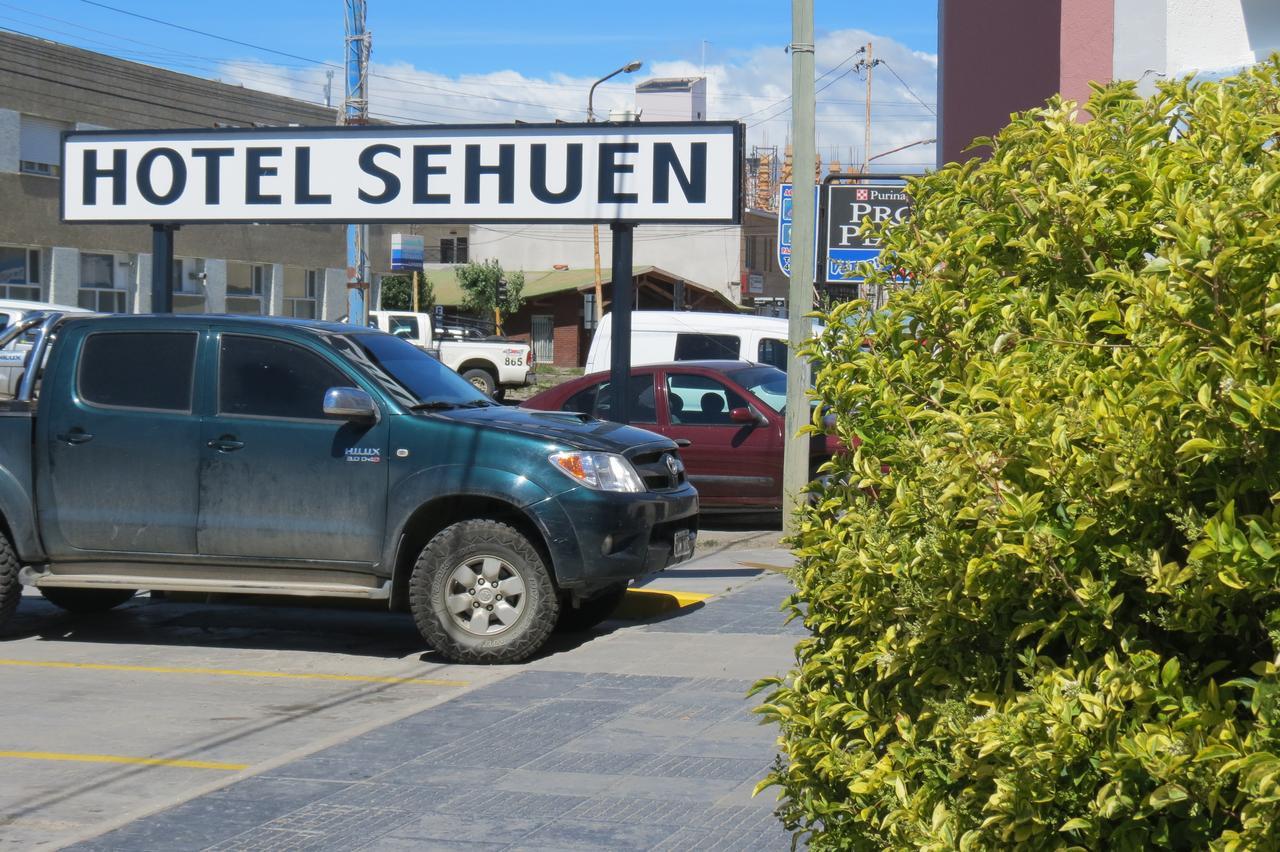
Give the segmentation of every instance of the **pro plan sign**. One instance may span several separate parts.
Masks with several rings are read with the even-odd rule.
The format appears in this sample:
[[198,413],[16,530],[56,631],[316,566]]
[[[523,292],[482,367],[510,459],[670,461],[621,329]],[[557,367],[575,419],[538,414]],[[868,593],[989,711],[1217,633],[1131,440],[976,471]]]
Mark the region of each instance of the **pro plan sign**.
[[739,223],[743,141],[741,124],[734,122],[469,126],[217,129],[158,131],[80,131],[63,134],[62,219],[67,222],[174,223],[321,222],[686,222]]
[[902,185],[875,184],[855,184],[851,185],[831,185],[829,189],[827,215],[827,246],[825,282],[830,283],[857,282],[864,278],[857,270],[860,263],[877,261],[881,252],[878,238],[860,235],[861,228],[868,223],[878,224],[888,222],[896,226],[910,217],[911,202]]

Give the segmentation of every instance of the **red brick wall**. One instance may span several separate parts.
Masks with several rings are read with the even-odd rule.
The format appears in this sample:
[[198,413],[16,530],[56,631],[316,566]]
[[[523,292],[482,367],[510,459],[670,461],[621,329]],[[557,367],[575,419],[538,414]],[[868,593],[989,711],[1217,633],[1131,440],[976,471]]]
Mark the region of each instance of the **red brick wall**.
[[566,292],[538,300],[537,304],[528,301],[517,314],[504,319],[504,331],[507,337],[531,343],[532,315],[552,315],[554,328],[553,337],[554,356],[552,364],[558,367],[580,367],[584,364],[590,337],[582,327],[582,295],[576,292]]

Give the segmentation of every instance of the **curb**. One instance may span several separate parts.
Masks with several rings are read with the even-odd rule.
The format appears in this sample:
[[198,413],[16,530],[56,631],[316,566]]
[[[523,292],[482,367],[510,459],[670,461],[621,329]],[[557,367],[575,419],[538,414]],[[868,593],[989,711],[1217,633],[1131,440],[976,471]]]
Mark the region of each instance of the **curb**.
[[609,617],[624,620],[644,620],[672,613],[681,609],[698,605],[713,597],[711,594],[655,589],[647,588],[629,588],[620,604]]

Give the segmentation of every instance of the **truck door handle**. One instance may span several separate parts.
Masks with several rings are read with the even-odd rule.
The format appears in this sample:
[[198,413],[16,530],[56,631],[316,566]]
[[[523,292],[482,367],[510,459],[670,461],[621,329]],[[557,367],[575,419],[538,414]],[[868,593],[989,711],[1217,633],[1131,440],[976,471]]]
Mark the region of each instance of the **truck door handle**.
[[56,436],[58,440],[70,445],[76,445],[85,443],[93,439],[94,435],[86,432],[77,427],[66,433],[61,433]]
[[222,452],[229,452],[241,449],[245,446],[244,442],[236,439],[232,436],[224,436],[217,439],[208,441],[207,447],[218,450]]

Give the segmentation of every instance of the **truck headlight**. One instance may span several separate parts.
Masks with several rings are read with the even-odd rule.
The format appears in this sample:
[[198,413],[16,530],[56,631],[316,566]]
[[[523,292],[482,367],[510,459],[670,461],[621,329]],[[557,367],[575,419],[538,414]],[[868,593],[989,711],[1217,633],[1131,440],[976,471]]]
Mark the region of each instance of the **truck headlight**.
[[572,451],[553,454],[548,459],[557,469],[580,484],[596,490],[629,493],[640,493],[646,490],[643,482],[629,462],[621,456],[613,453]]

